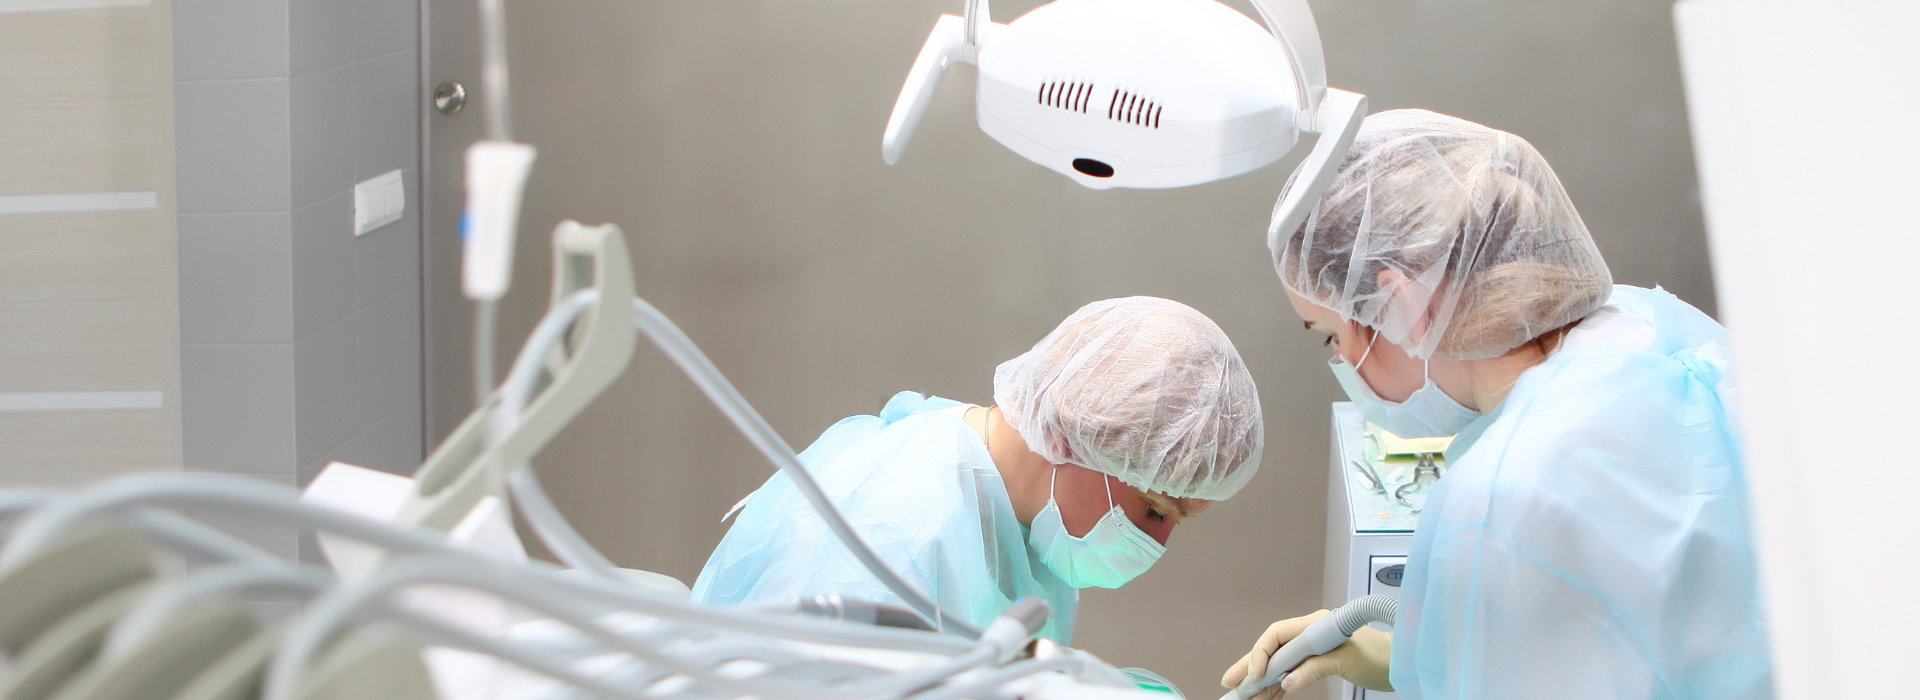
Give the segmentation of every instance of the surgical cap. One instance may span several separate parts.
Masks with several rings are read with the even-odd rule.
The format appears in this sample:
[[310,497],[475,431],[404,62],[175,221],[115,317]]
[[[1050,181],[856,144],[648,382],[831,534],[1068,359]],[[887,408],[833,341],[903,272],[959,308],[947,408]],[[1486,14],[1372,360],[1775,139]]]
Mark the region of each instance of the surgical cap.
[[1497,357],[1552,330],[1579,320],[1603,305],[1611,292],[1611,274],[1563,187],[1543,157],[1521,137],[1460,119],[1422,110],[1394,110],[1367,116],[1337,174],[1305,223],[1287,239],[1270,235],[1276,266],[1287,290],[1377,331],[1415,357],[1466,360]]
[[998,366],[994,376],[994,397],[1007,421],[1036,453],[1054,464],[1072,464],[1109,474],[1136,488],[1182,498],[1224,500],[1238,491],[1257,471],[1263,439],[1261,409],[1252,377],[1226,334],[1204,314],[1177,302],[1153,297],[1130,297],[1093,302],[1077,310],[1029,351]]

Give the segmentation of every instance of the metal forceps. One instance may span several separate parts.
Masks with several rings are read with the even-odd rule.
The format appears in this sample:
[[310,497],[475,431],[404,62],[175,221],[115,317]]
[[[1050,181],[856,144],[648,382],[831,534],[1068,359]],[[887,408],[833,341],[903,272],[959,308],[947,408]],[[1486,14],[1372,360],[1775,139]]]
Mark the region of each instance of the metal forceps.
[[1410,482],[1402,485],[1395,490],[1394,497],[1397,502],[1411,509],[1415,513],[1419,513],[1424,503],[1416,504],[1409,499],[1409,495],[1424,494],[1431,485],[1439,480],[1441,472],[1433,453],[1422,453],[1417,456],[1417,462],[1413,478]]

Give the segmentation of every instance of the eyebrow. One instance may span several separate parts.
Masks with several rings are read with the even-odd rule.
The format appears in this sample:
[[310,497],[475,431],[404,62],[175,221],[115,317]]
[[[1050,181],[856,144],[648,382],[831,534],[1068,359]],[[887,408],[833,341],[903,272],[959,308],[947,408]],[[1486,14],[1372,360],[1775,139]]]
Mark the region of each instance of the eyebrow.
[[1314,326],[1314,322],[1310,321],[1303,321],[1303,326],[1306,330],[1311,331],[1315,330]]

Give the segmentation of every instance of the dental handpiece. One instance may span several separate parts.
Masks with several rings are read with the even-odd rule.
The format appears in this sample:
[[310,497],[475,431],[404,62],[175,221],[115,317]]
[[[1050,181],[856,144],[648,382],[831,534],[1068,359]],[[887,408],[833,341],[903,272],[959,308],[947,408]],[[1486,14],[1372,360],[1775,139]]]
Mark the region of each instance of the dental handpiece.
[[1397,597],[1385,594],[1377,594],[1355,599],[1310,624],[1303,632],[1285,644],[1269,658],[1264,673],[1257,677],[1250,676],[1239,685],[1222,696],[1221,700],[1246,700],[1280,683],[1306,659],[1330,652],[1346,642],[1355,631],[1373,621],[1391,624],[1397,609]]

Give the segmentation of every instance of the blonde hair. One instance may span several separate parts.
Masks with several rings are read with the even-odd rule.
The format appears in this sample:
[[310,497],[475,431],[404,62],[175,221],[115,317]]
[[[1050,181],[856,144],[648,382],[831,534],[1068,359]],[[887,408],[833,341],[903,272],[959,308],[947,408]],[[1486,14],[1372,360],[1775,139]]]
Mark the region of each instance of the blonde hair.
[[[1493,358],[1586,316],[1604,304],[1611,292],[1611,274],[1564,188],[1541,154],[1520,137],[1453,117],[1419,110],[1395,110],[1368,116],[1342,166],[1306,223],[1284,239],[1275,239],[1274,259],[1282,281],[1295,294],[1377,331],[1415,357],[1466,360]],[[1390,286],[1381,283],[1388,270],[1396,277]]]
[[1491,345],[1509,350],[1535,340],[1578,321],[1605,304],[1611,293],[1611,283],[1567,266],[1533,261],[1514,261],[1480,271],[1463,289],[1454,320],[1437,346],[1436,356],[1447,357],[1465,355],[1466,345]]

